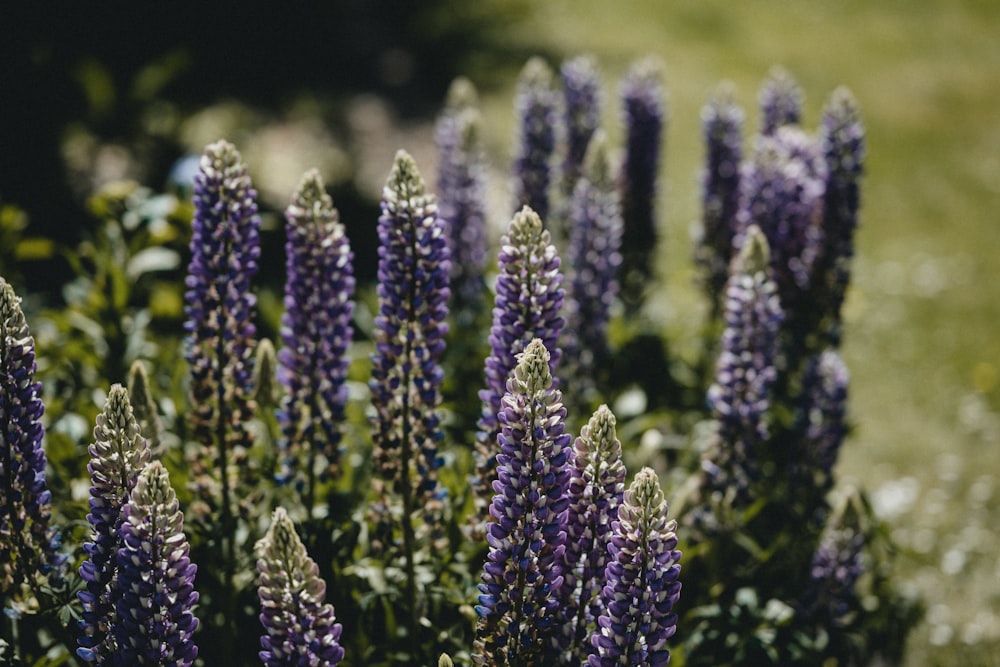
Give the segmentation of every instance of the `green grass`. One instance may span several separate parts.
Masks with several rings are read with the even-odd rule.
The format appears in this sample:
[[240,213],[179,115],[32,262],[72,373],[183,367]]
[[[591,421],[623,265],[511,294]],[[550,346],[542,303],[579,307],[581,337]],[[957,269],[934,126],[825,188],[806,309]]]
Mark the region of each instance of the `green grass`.
[[[699,110],[721,79],[732,80],[748,116],[748,129],[757,126],[756,91],[772,64],[789,69],[805,91],[805,126],[814,128],[826,98],[838,84],[849,86],[861,104],[869,147],[854,284],[848,300],[845,357],[852,371],[851,414],[857,427],[844,448],[839,471],[842,483],[862,483],[892,520],[901,550],[897,563],[906,580],[926,597],[930,613],[910,638],[907,665],[983,665],[1000,663],[1000,536],[993,530],[1000,505],[1000,359],[1000,219],[1000,3],[982,2],[746,1],[560,0],[541,3],[518,37],[519,45],[570,55],[589,51],[599,57],[607,81],[606,122],[613,140],[617,135],[616,82],[631,59],[652,52],[665,61],[671,117],[666,143],[662,201],[664,297],[651,310],[672,337],[682,339],[701,325],[702,306],[692,281],[690,228],[699,215],[697,175],[702,161]],[[511,87],[483,99],[491,146],[504,155],[511,143]]]

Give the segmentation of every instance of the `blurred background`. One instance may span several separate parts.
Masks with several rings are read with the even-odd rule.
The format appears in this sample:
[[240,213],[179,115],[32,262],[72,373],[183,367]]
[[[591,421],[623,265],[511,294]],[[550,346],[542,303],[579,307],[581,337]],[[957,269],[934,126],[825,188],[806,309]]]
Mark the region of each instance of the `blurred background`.
[[96,223],[89,198],[108,184],[129,180],[185,197],[193,156],[208,142],[225,136],[241,149],[261,194],[265,228],[264,280],[280,276],[279,215],[303,170],[315,166],[324,174],[358,254],[356,265],[362,277],[375,273],[371,256],[380,188],[398,147],[412,152],[430,181],[434,172],[433,122],[451,78],[463,74],[478,86],[498,206],[493,224],[506,223],[506,176],[513,140],[513,90],[517,72],[529,55],[542,55],[556,68],[562,59],[587,52],[597,57],[605,80],[604,124],[614,144],[621,136],[617,83],[630,62],[652,53],[663,60],[670,98],[660,195],[660,291],[648,314],[684,354],[684,341],[697,339],[706,310],[694,281],[692,233],[700,216],[698,173],[703,161],[700,110],[721,80],[731,81],[747,114],[747,132],[757,129],[756,90],[774,64],[785,67],[805,92],[804,127],[815,128],[824,101],[839,84],[848,86],[860,102],[869,143],[853,286],[846,305],[845,357],[852,374],[850,413],[855,427],[840,459],[840,485],[863,484],[894,534],[903,578],[927,601],[927,616],[911,637],[907,665],[1000,664],[1000,535],[995,528],[1000,500],[1000,92],[1000,4],[986,0],[820,1],[627,0],[485,0],[475,1],[342,0],[323,4],[247,2],[127,4],[7,3],[0,19],[0,272],[45,305],[59,305],[59,287],[73,272],[56,247],[74,247]]

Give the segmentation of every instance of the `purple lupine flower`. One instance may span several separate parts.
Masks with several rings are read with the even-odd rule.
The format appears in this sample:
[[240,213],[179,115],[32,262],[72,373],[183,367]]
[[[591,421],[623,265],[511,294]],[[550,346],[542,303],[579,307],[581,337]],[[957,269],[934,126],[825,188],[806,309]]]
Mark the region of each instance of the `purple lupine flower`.
[[554,87],[552,70],[541,58],[533,57],[527,62],[520,74],[516,91],[515,112],[518,129],[518,138],[513,168],[515,211],[526,205],[535,210],[541,218],[547,219],[549,211],[549,190],[552,178],[551,165],[556,142],[558,95]]
[[822,219],[826,169],[816,143],[799,129],[792,127],[781,127],[772,136],[760,137],[756,144],[753,157],[741,176],[740,210],[738,214],[739,230],[734,244],[742,245],[742,237],[749,224],[758,226],[767,239],[771,255],[771,265],[781,298],[782,307],[788,312],[798,313],[804,296],[809,288],[813,268],[823,244]]
[[573,388],[575,398],[583,398],[589,404],[589,393],[596,391],[598,374],[610,357],[607,338],[607,326],[611,316],[611,308],[618,295],[617,274],[622,261],[620,252],[622,228],[621,209],[617,190],[612,179],[603,135],[599,133],[594,137],[588,156],[586,174],[577,181],[571,204],[569,259],[572,275],[567,303],[566,327],[563,339],[564,357],[569,366],[564,374]]
[[221,502],[224,517],[231,505],[228,468],[231,462],[242,462],[253,439],[248,424],[254,410],[252,379],[253,350],[256,330],[252,319],[257,297],[251,292],[251,281],[257,272],[260,249],[256,194],[241,155],[231,143],[220,141],[206,147],[194,185],[193,235],[190,246],[192,255],[186,280],[185,311],[187,319],[185,355],[190,367],[190,418],[196,438],[203,448],[196,463],[196,483],[200,492],[211,495],[210,489],[215,483],[208,471],[213,468],[221,486],[221,498],[211,498],[211,502]]
[[565,639],[565,664],[581,665],[594,650],[589,641],[602,609],[600,596],[608,557],[608,546],[611,540],[612,523],[618,519],[618,509],[622,501],[625,486],[626,470],[621,458],[621,444],[617,437],[615,416],[606,405],[601,405],[583,428],[572,449],[568,492],[569,500],[566,550],[564,556],[562,600],[565,617],[563,632]]
[[803,99],[803,94],[794,78],[784,68],[776,67],[769,73],[768,77],[762,85],[758,95],[758,102],[761,114],[761,127],[760,134],[766,136],[774,135],[780,127],[788,125],[798,125],[801,118]]
[[696,260],[701,269],[706,288],[709,292],[714,316],[721,315],[725,285],[728,279],[730,262],[733,255],[733,239],[737,229],[737,214],[739,199],[740,167],[742,159],[742,138],[744,112],[734,100],[732,85],[726,85],[719,89],[702,111],[702,123],[706,152],[706,166],[701,177],[703,212],[701,236],[696,248]]
[[122,510],[136,484],[140,472],[150,461],[151,451],[133,411],[128,391],[120,385],[112,385],[102,413],[97,416],[94,431],[94,442],[89,445],[91,482],[88,520],[92,528],[91,541],[82,546],[87,558],[80,567],[80,574],[86,583],[86,589],[78,593],[83,609],[78,655],[86,661],[105,664],[116,651],[116,643],[107,630],[115,626],[116,583],[118,574],[117,557],[122,544],[120,530],[123,518]]
[[318,172],[313,169],[304,175],[286,210],[286,281],[284,293],[285,310],[281,322],[282,348],[278,354],[278,379],[285,390],[277,415],[283,438],[280,444],[286,462],[281,476],[286,479],[305,471],[307,506],[312,502],[315,467],[319,454],[325,459],[328,472],[336,474],[347,393],[345,382],[348,365],[347,350],[353,335],[351,324],[355,283],[351,248],[338,214]]
[[724,317],[725,325],[714,383],[708,391],[707,398],[716,427],[714,451],[702,462],[711,494],[745,499],[749,484],[755,475],[754,449],[769,437],[769,429],[766,421],[771,402],[771,388],[777,377],[775,365],[778,351],[778,335],[783,319],[776,285],[770,276],[767,240],[757,226],[751,226],[735,261],[727,287]]
[[259,578],[258,595],[261,606],[260,620],[265,630],[261,643],[260,657],[266,667],[291,667],[301,665],[320,667],[334,667],[344,658],[344,650],[339,642],[343,626],[336,622],[334,607],[325,601],[326,584],[318,574],[318,566],[308,554],[285,510],[279,507],[274,511],[271,524],[266,534],[256,545]]
[[591,639],[596,650],[588,659],[589,667],[612,667],[616,665],[645,665],[659,667],[670,662],[670,653],[665,643],[676,631],[677,616],[673,609],[679,599],[681,589],[679,561],[682,553],[677,549],[676,521],[667,519],[668,507],[655,472],[647,467],[639,472],[625,493],[613,529],[606,572],[607,582],[602,592],[605,611],[598,619],[598,628]]
[[440,216],[447,226],[451,252],[451,282],[456,307],[450,309],[463,315],[478,303],[485,289],[484,273],[487,255],[486,230],[486,168],[480,136],[480,119],[476,106],[476,92],[473,83],[461,76],[453,82],[449,90],[445,107],[435,126],[435,139],[439,156],[437,190]]
[[862,174],[865,155],[864,127],[861,122],[857,103],[847,89],[839,88],[834,93],[824,109],[819,139],[827,170],[823,226],[825,238],[821,266],[827,275],[822,277],[829,301],[827,309],[831,319],[827,335],[833,345],[839,344],[841,333],[841,309],[850,276],[850,263],[854,253],[854,233],[858,224],[859,194],[859,181]]
[[592,56],[578,56],[564,62],[559,70],[564,100],[563,111],[566,135],[565,140],[565,154],[563,163],[564,195],[569,197],[573,191],[576,181],[582,174],[586,156],[591,139],[600,126],[602,103],[602,93],[599,73],[596,61]]
[[193,586],[197,567],[189,560],[189,544],[183,532],[183,516],[166,470],[159,461],[153,461],[144,467],[122,512],[122,524],[119,531],[123,546],[117,553],[118,576],[116,590],[116,622],[112,630],[117,644],[113,665],[172,665],[183,667],[191,665],[199,651],[191,638],[199,623],[192,610],[199,597]]
[[554,374],[561,353],[557,345],[564,323],[561,313],[565,295],[559,257],[539,216],[526,206],[513,217],[506,234],[500,238],[499,267],[492,327],[489,338],[491,351],[485,362],[486,388],[478,393],[484,405],[478,422],[477,449],[477,479],[472,482],[478,496],[474,521],[482,518],[492,493],[492,481],[496,479],[496,439],[500,429],[498,418],[508,380],[517,363],[517,357],[532,339],[539,338],[549,351],[550,373]]
[[856,493],[851,493],[823,532],[810,564],[809,577],[799,605],[799,614],[829,630],[845,625],[850,621],[851,611],[858,609],[860,602],[855,587],[865,571],[864,549],[865,545],[865,536],[859,522]]
[[626,143],[624,159],[619,176],[624,224],[622,243],[623,263],[621,275],[623,297],[627,305],[634,309],[641,305],[644,291],[653,273],[653,259],[657,242],[656,199],[661,147],[666,120],[665,93],[662,82],[662,68],[658,60],[648,58],[636,62],[628,69],[621,85]]
[[801,449],[792,464],[792,483],[823,495],[832,487],[834,480],[834,469],[841,445],[847,433],[846,410],[849,376],[846,366],[838,353],[831,348],[811,359],[802,378],[801,410],[798,443]]
[[535,338],[526,346],[508,383],[499,417],[503,429],[497,439],[501,452],[497,457],[498,478],[493,484],[495,493],[489,511],[494,522],[489,524],[487,538],[490,547],[484,569],[476,611],[479,615],[474,665],[516,665],[545,664],[545,660],[555,660],[559,657],[558,624],[563,555],[565,547],[568,498],[570,436],[564,432],[565,410],[550,371],[550,356],[542,340]]
[[391,174],[383,191],[382,214],[379,219],[378,312],[374,325],[375,350],[370,384],[375,411],[374,460],[381,476],[404,500],[404,521],[417,508],[424,508],[425,520],[432,525],[441,508],[437,471],[441,463],[437,448],[443,432],[438,408],[443,371],[439,363],[445,344],[450,263],[445,224],[438,214],[434,196],[426,192],[425,184],[412,157],[402,150],[396,155]]
[[21,586],[28,585],[33,591],[43,576],[55,581],[62,578],[66,557],[59,552],[60,539],[56,530],[50,526],[51,510],[51,493],[48,488],[45,471],[47,460],[42,441],[44,430],[41,419],[44,408],[41,398],[41,384],[35,381],[35,344],[20,305],[21,301],[9,283],[0,277],[0,429],[4,435],[0,449],[0,594],[21,603]]

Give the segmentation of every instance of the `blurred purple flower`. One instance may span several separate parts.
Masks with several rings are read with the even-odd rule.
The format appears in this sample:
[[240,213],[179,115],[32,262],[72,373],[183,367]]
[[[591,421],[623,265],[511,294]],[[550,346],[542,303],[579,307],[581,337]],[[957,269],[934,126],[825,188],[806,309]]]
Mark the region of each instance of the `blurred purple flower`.
[[122,510],[136,484],[140,472],[150,461],[151,451],[134,415],[128,391],[120,385],[112,385],[103,411],[97,416],[93,443],[89,444],[91,482],[88,520],[92,527],[91,541],[84,544],[83,549],[87,556],[79,570],[87,588],[77,593],[83,607],[78,655],[89,662],[104,664],[116,650],[114,639],[107,631],[115,625],[116,582],[118,573],[117,556],[122,544],[120,533]]
[[614,523],[606,572],[607,582],[601,594],[606,610],[598,619],[598,628],[591,639],[596,650],[588,659],[589,667],[612,667],[616,665],[640,665],[656,667],[668,664],[671,655],[665,643],[676,631],[677,616],[673,609],[679,599],[681,589],[679,560],[682,554],[677,548],[676,521],[667,519],[668,507],[655,472],[647,467],[639,472],[626,492]]
[[799,605],[799,614],[829,630],[845,625],[850,622],[853,610],[857,610],[861,604],[855,587],[865,571],[864,549],[865,545],[865,536],[860,524],[857,506],[859,502],[856,492],[851,491],[843,505],[831,519],[821,538],[810,564],[809,577]]
[[760,134],[766,136],[774,135],[780,127],[788,125],[798,125],[801,117],[803,98],[802,92],[794,78],[784,68],[776,67],[770,71],[768,77],[762,85],[758,95],[758,101],[761,113],[761,127]]
[[120,535],[123,545],[117,555],[118,575],[116,591],[116,623],[113,628],[117,649],[113,665],[136,665],[140,664],[190,666],[199,652],[192,639],[199,622],[191,610],[200,597],[194,590],[194,580],[197,568],[189,559],[189,545],[183,531],[183,516],[166,470],[159,461],[153,461],[144,467],[122,512]]
[[563,110],[566,133],[566,152],[563,164],[564,194],[570,196],[578,178],[582,175],[585,159],[591,139],[600,126],[602,106],[602,94],[600,78],[595,57],[585,55],[572,58],[563,62],[560,71],[564,103]]
[[333,606],[325,602],[326,584],[318,575],[318,567],[308,554],[285,510],[279,507],[273,513],[271,524],[265,536],[256,545],[259,578],[258,595],[261,606],[260,620],[266,632],[261,638],[260,657],[266,667],[291,667],[301,665],[320,667],[334,667],[344,658],[344,651],[339,642],[342,626],[336,622]]
[[557,125],[558,93],[554,87],[552,70],[542,59],[535,57],[526,63],[519,76],[515,102],[515,112],[518,134],[514,165],[515,210],[529,205],[543,219],[547,219],[549,212],[549,192],[552,176],[552,161],[556,143],[555,129]]
[[[299,473],[304,465],[308,483],[306,503],[311,504],[314,469],[318,453],[325,458],[329,472],[336,473],[347,392],[345,384],[348,365],[346,353],[353,334],[351,322],[354,306],[353,255],[342,224],[318,172],[313,169],[304,175],[286,210],[286,280],[284,298],[285,311],[281,321],[282,348],[278,354],[278,379],[285,389],[277,415],[283,436],[281,445],[286,460],[282,476],[286,479]],[[305,463],[298,461],[303,454]]]
[[842,443],[847,433],[846,411],[849,376],[844,362],[836,351],[829,349],[811,359],[802,378],[801,413],[800,435],[796,440],[800,449],[794,459],[791,473],[793,484],[823,495],[832,488],[834,480],[834,469]]
[[490,548],[479,588],[481,593],[476,609],[480,618],[477,631],[475,665],[527,665],[556,660],[561,653],[557,637],[568,502],[570,436],[564,433],[565,410],[550,371],[550,356],[542,340],[535,338],[525,348],[507,385],[499,418],[503,428],[498,438],[501,452],[497,457],[498,476],[493,485],[495,493],[489,511],[493,521],[488,527],[487,538]]

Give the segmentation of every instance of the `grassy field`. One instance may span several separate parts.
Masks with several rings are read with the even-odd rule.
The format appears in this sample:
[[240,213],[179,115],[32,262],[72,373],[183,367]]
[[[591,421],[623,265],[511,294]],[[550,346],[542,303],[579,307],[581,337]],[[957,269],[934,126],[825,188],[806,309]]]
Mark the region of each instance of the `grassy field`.
[[[805,125],[815,127],[825,100],[837,85],[848,85],[861,103],[869,148],[853,290],[848,298],[845,355],[852,372],[851,411],[856,427],[843,452],[839,471],[842,484],[862,484],[891,525],[901,550],[897,562],[907,581],[925,597],[929,613],[911,637],[907,665],[1000,665],[1000,537],[994,527],[1000,505],[1000,345],[1000,219],[1000,4],[989,2],[744,1],[558,0],[540,4],[519,34],[520,46],[570,55],[587,52],[599,57],[608,85],[606,120],[613,137],[618,118],[614,95],[619,75],[636,56],[652,53],[664,59],[671,115],[664,158],[662,274],[667,290],[653,312],[675,339],[683,340],[701,324],[702,308],[693,280],[690,230],[699,213],[696,175],[702,161],[699,110],[721,79],[732,80],[748,113],[748,128],[756,128],[756,90],[773,64],[789,69],[805,91]],[[492,142],[499,152],[509,150],[511,89],[503,89],[483,100]]]

